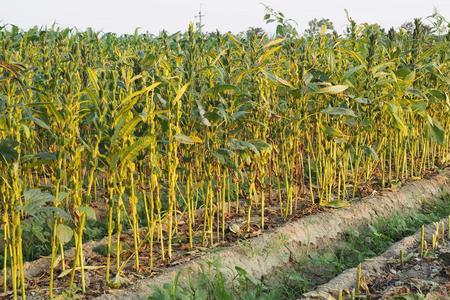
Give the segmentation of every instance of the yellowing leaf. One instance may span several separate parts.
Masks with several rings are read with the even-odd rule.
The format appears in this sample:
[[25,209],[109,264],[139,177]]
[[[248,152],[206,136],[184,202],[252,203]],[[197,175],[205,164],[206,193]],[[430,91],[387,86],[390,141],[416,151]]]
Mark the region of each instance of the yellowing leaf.
[[183,144],[187,144],[189,145],[198,143],[202,143],[202,141],[199,137],[191,135],[192,136],[187,136],[183,134],[178,134],[174,136],[174,139],[179,142]]
[[344,208],[349,206],[351,204],[347,201],[343,200],[334,200],[336,201],[327,202],[329,203],[325,204],[325,207],[336,208]]
[[58,239],[62,244],[66,244],[67,243],[72,239],[73,235],[73,230],[69,226],[62,224],[58,224],[56,228],[56,234]]
[[263,48],[267,48],[271,47],[275,45],[277,45],[281,43],[286,39],[284,38],[279,38],[274,40],[273,40],[269,42],[265,45],[264,44]]
[[322,88],[317,91],[317,93],[328,94],[337,94],[342,92],[349,88],[348,87],[347,85],[335,85],[333,86],[329,86]]

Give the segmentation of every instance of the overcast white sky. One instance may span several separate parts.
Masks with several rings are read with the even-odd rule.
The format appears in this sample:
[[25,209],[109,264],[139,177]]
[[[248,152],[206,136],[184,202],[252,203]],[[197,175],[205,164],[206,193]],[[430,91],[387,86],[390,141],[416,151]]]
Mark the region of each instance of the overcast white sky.
[[260,2],[264,3],[283,13],[298,22],[300,31],[304,30],[309,20],[315,18],[329,18],[335,23],[335,27],[341,32],[346,24],[344,9],[347,8],[353,18],[359,22],[380,23],[383,27],[398,26],[415,17],[425,17],[431,14],[435,6],[448,20],[450,16],[450,0],[299,0],[146,0],[71,0],[0,0],[0,24],[10,23],[25,28],[35,25],[50,25],[55,22],[59,25],[65,27],[76,27],[80,29],[91,27],[97,30],[110,31],[121,33],[132,33],[136,27],[140,27],[144,31],[156,33],[163,29],[173,32],[186,29],[189,22],[193,20],[201,5],[204,13],[204,24],[207,31],[214,30],[240,32],[251,26],[260,27],[273,32],[273,26],[266,26],[263,21],[264,9]]

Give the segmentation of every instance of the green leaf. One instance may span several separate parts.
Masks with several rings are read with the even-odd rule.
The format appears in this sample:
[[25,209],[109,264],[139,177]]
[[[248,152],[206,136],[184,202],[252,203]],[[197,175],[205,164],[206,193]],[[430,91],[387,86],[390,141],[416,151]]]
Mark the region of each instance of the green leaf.
[[412,103],[412,108],[414,112],[423,112],[427,110],[428,105],[427,101],[417,101]]
[[401,106],[395,103],[389,103],[389,111],[394,119],[395,121],[396,127],[401,131],[405,133],[408,129],[402,117],[401,116],[402,110]]
[[355,98],[355,101],[361,104],[370,104],[374,101],[372,99],[361,97],[357,97],[359,98]]
[[145,114],[139,114],[139,115],[128,121],[123,120],[123,122],[119,122],[116,126],[114,134],[114,139],[123,138],[133,133],[133,131],[137,125],[147,117],[147,115]]
[[307,72],[305,84],[309,84],[313,78],[315,81],[324,82],[326,82],[330,80],[330,75],[320,70],[316,69],[311,69],[309,74]]
[[27,202],[41,202],[45,203],[48,202],[53,201],[54,196],[47,192],[43,192],[39,189],[31,189],[24,191],[24,200]]
[[235,168],[237,167],[235,163],[232,159],[233,153],[231,150],[225,148],[221,148],[212,152],[213,157],[214,157],[218,160],[220,164],[227,166],[233,169],[237,169]]
[[270,153],[272,150],[272,145],[269,144],[262,140],[258,139],[259,140],[250,140],[249,142],[254,145],[259,152],[264,153]]
[[338,107],[329,107],[320,111],[322,112],[321,113],[330,115],[339,116],[345,116],[354,117],[356,118],[357,116],[354,111],[348,108]]
[[348,79],[354,74],[365,67],[364,65],[359,65],[354,67],[353,67],[346,71],[343,76],[344,79]]
[[294,88],[289,82],[283,79],[272,73],[270,73],[264,70],[262,70],[262,73],[269,79],[274,82],[277,82],[285,86],[292,88]]
[[431,135],[432,140],[439,144],[443,144],[445,139],[445,134],[444,130],[438,120],[431,118],[428,114],[427,118],[428,116],[429,125],[428,123],[429,129],[429,131]]
[[278,24],[276,28],[276,34],[280,36],[284,36],[286,32],[286,30],[285,26],[281,25],[283,24]]
[[51,194],[47,192],[43,192],[39,189],[29,189],[24,191],[23,195],[24,199],[23,205],[19,208],[22,212],[28,215],[34,216],[40,213],[44,210],[48,209],[47,204],[51,203],[54,198]]
[[234,113],[233,112],[232,119],[237,120],[241,119],[246,116],[249,112],[247,111],[238,111]]
[[157,82],[141,90],[135,92],[122,99],[120,104],[117,109],[118,111],[115,118],[114,122],[114,126],[116,126],[122,120],[126,113],[128,113],[140,98],[138,97],[153,90],[161,84]]
[[429,90],[430,96],[431,94],[433,98],[437,100],[437,102],[442,101],[446,101],[447,97],[445,93],[441,91],[437,90],[431,90],[430,92]]
[[227,92],[230,93],[238,92],[239,90],[239,88],[237,86],[229,84],[218,84],[214,86],[212,90],[216,94]]
[[376,152],[373,148],[369,146],[363,145],[362,148],[365,154],[371,157],[373,158],[371,159],[378,160],[379,158]]
[[18,158],[18,153],[15,148],[20,144],[16,141],[11,139],[2,139],[4,140],[0,140],[0,162],[9,163],[16,161]]
[[63,244],[65,244],[72,240],[73,234],[73,230],[69,226],[62,224],[58,224],[56,227],[56,234],[59,241]]
[[48,243],[49,241],[45,236],[43,233],[44,232],[44,228],[41,226],[37,224],[33,224],[32,228],[31,226],[31,231],[32,235],[38,239],[41,243]]
[[22,156],[21,161],[22,163],[26,163],[30,166],[39,166],[48,164],[56,160],[57,159],[57,155],[56,153],[48,152],[39,152],[41,153],[29,154]]
[[371,69],[372,75],[373,73],[375,77],[377,73],[380,73],[387,68],[391,66],[396,65],[392,62],[385,62],[378,65],[372,67]]
[[333,139],[337,142],[343,142],[346,140],[347,136],[338,129],[329,126],[325,126],[324,131],[325,136],[329,139]]
[[46,209],[45,210],[52,213],[54,216],[66,221],[70,222],[72,219],[71,215],[65,211],[65,210],[58,207],[54,207],[48,206],[44,208]]
[[402,67],[395,72],[395,75],[399,78],[405,81],[410,81],[410,82],[414,81],[416,73],[408,68],[406,67]]
[[30,120],[34,122],[34,123],[40,127],[50,131],[50,127],[42,120],[36,117],[30,116],[32,117],[29,117]]
[[259,154],[259,152],[257,148],[251,143],[245,141],[241,141],[234,139],[230,139],[227,144],[228,144],[228,146],[231,150],[242,151],[251,151],[255,153],[255,154]]
[[78,208],[78,211],[85,214],[87,219],[90,220],[96,220],[96,214],[94,208],[93,208],[89,206],[85,205]]
[[145,136],[138,139],[131,145],[122,150],[118,155],[119,156],[115,159],[119,159],[120,162],[131,161],[139,154],[139,152],[149,147],[154,140],[154,136]]

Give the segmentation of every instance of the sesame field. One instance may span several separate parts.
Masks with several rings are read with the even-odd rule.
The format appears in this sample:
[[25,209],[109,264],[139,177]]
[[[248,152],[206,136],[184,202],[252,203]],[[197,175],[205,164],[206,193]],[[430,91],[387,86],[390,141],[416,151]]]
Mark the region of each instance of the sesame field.
[[[276,32],[271,34],[254,28],[242,33],[203,32],[192,24],[184,32],[119,34],[51,27],[23,29],[10,25],[0,26],[0,299],[91,299],[127,289],[142,279],[150,278],[214,251],[250,241],[307,218],[349,210],[361,201],[385,192],[394,193],[404,187],[428,180],[431,185],[416,186],[408,195],[412,203],[438,185],[434,178],[450,177],[444,170],[450,163],[450,35],[447,22],[439,14],[425,20],[415,19],[409,27],[386,30],[376,24],[358,23],[349,17],[346,31],[339,33],[324,26],[313,32],[299,33],[283,14],[267,8],[266,21],[275,24]],[[314,225],[318,231],[330,231],[330,227],[318,221]],[[238,298],[164,298],[155,299],[233,299]],[[382,290],[383,285],[375,283],[367,290]],[[436,257],[447,256],[445,247]],[[373,207],[375,214],[382,215],[382,210]],[[439,205],[447,208],[449,198]]]

